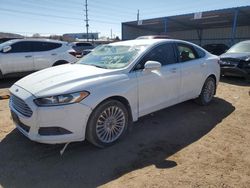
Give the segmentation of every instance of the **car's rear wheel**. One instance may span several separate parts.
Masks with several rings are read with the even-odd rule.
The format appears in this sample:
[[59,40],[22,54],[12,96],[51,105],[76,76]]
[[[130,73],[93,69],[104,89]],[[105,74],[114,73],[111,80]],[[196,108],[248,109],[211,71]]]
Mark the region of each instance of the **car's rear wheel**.
[[199,96],[196,100],[197,103],[201,105],[208,105],[212,100],[215,93],[216,87],[215,79],[211,77],[208,77],[205,82],[203,86],[202,90]]
[[97,146],[102,148],[105,147],[112,145],[123,137],[123,136],[127,131],[129,120],[129,114],[127,109],[125,105],[120,102],[116,100],[109,100],[100,104],[92,113],[88,122],[86,133],[86,137],[88,141]]

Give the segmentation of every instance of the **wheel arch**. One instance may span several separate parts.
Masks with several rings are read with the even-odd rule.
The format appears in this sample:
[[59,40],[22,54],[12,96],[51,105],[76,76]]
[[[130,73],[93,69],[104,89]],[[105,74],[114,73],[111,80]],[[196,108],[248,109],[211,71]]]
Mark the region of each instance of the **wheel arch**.
[[96,108],[102,103],[109,100],[116,100],[122,103],[127,109],[129,114],[129,118],[130,122],[132,122],[134,118],[133,115],[132,111],[131,106],[128,99],[123,96],[117,95],[113,95],[115,96],[111,96],[107,98],[106,98],[97,104],[95,107]]
[[216,88],[215,89],[214,96],[216,94],[217,86],[217,81],[218,81],[215,75],[216,74],[208,74],[205,78],[205,79],[201,88],[200,93],[201,93],[203,87],[207,79],[211,77],[212,78],[214,79]]
[[68,64],[69,62],[65,60],[59,60],[55,62],[52,66],[56,66],[64,64]]
[[125,106],[128,111],[129,117],[129,127],[131,127],[130,125],[132,124],[133,120],[133,115],[131,107],[129,102],[128,99],[127,99],[123,96],[117,95],[113,95],[115,96],[111,96],[104,99],[97,103],[93,109],[88,118],[86,128],[84,134],[86,139],[87,135],[87,127],[89,124],[90,118],[92,115],[92,114],[96,108],[97,108],[103,103],[109,100],[115,100],[120,102]]

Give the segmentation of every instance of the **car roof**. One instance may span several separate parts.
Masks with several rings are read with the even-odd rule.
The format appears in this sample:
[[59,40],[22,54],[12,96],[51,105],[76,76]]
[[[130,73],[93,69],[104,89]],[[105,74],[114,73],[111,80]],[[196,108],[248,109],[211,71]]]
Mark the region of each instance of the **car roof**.
[[165,39],[142,39],[138,40],[137,39],[133,40],[121,41],[108,44],[109,45],[151,45],[165,41],[171,41],[173,40]]
[[246,41],[242,41],[235,44],[242,43],[250,43],[250,40],[244,40]]
[[81,43],[86,44],[84,43],[89,44],[93,44],[90,42],[81,41],[77,41],[75,42],[71,42],[75,44],[77,43]]
[[135,39],[133,40],[121,41],[108,44],[109,45],[122,45],[126,46],[126,45],[130,46],[137,45],[142,45],[151,46],[162,43],[167,42],[179,42],[189,44],[197,47],[200,48],[202,48],[193,43],[189,43],[191,42],[175,39],[138,39],[140,40]]
[[30,41],[45,42],[51,42],[58,43],[62,43],[63,44],[68,42],[66,42],[57,40],[47,39],[32,38],[25,38],[23,39],[17,39],[9,40],[10,43],[13,43],[23,41]]
[[167,39],[172,38],[170,36],[166,35],[144,35],[146,36],[141,36],[136,38],[137,40],[140,39]]

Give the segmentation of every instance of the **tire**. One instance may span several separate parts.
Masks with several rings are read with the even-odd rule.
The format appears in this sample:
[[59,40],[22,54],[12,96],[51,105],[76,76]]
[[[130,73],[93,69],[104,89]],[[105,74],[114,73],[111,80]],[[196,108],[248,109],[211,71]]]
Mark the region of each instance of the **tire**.
[[202,88],[202,90],[199,96],[195,101],[200,105],[204,106],[209,104],[212,100],[214,95],[216,92],[216,86],[215,79],[211,77],[208,77],[205,82]]
[[0,69],[0,79],[4,78],[3,77],[3,75]]
[[56,66],[66,64],[70,63],[69,62],[62,60],[56,62],[51,66]]
[[[246,82],[250,82],[250,75],[246,75],[245,78]],[[1,77],[0,76],[0,78],[1,78]]]
[[129,115],[128,110],[124,104],[116,100],[107,100],[102,103],[95,108],[90,117],[87,126],[86,133],[86,137],[88,141],[98,147],[102,148],[107,147],[112,145],[118,141],[127,133],[129,122]]

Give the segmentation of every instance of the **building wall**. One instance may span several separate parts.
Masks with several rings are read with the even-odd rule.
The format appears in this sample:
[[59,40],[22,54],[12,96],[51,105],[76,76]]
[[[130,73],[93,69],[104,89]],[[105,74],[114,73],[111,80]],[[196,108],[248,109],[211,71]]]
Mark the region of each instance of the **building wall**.
[[[229,27],[228,28],[224,28],[208,29],[202,31],[202,41],[199,40],[198,34],[196,30],[188,30],[184,31],[168,32],[167,35],[168,35],[172,38],[185,40],[196,43],[197,44],[202,46],[207,44],[220,43],[226,44],[227,46],[231,46],[232,44],[231,35],[232,29],[233,28]],[[160,34],[160,33],[149,31],[128,26],[123,24],[122,29],[122,39],[124,40],[133,39],[139,36],[148,35],[155,35]],[[240,26],[242,27],[237,27],[236,32],[235,39],[234,43],[245,40],[250,39],[250,26]]]
[[[83,39],[87,39],[87,34],[85,33],[65,33],[67,34],[63,34],[63,39],[66,40],[70,40]],[[88,33],[88,38],[90,39],[94,39],[94,40],[98,39],[98,33]]]
[[133,27],[131,27],[127,25],[122,24],[122,40],[129,40],[134,39],[140,36],[149,35],[157,35],[158,33],[151,31],[141,29]]

